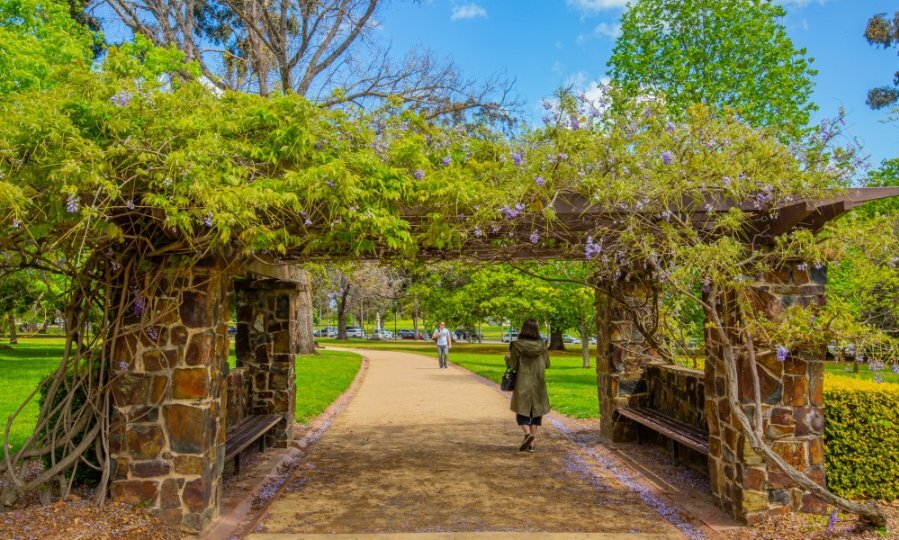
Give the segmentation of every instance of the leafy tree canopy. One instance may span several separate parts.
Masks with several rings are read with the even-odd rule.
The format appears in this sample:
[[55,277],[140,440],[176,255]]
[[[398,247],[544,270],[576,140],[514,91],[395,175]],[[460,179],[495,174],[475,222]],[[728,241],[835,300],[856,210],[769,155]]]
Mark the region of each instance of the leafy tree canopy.
[[[868,21],[864,34],[870,45],[881,46],[885,49],[899,45],[899,11],[897,11],[890,20],[885,13],[880,13],[873,16]],[[882,86],[868,90],[867,103],[872,109],[880,109],[895,104],[899,99],[899,70],[894,75],[892,86]]]
[[780,20],[786,13],[782,7],[766,0],[636,0],[622,16],[622,33],[617,41],[608,65],[613,82],[622,87],[631,95],[662,94],[673,112],[683,114],[692,103],[700,103],[717,108],[730,107],[753,126],[771,126],[787,136],[795,137],[808,125],[810,113],[817,108],[810,100],[815,72],[804,49],[797,49],[790,40]]

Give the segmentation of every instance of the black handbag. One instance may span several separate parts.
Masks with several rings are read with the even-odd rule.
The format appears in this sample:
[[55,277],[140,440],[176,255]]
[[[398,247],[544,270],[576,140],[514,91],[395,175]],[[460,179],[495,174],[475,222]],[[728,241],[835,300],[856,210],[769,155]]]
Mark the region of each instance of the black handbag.
[[502,377],[500,385],[502,391],[510,391],[514,390],[516,381],[517,371],[507,368]]

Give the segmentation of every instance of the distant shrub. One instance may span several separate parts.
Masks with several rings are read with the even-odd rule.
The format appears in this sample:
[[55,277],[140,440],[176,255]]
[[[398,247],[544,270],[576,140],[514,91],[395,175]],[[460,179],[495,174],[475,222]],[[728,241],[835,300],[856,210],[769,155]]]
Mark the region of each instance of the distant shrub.
[[899,385],[837,377],[825,375],[825,431],[825,459],[828,487],[836,493],[848,498],[892,500],[899,498]]

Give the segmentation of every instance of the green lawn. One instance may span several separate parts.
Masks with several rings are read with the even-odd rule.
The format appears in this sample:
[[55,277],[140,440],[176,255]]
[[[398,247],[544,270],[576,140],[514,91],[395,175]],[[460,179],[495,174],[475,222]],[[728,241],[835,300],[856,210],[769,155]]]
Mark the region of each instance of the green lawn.
[[[859,373],[852,373],[853,366],[851,362],[825,362],[825,368],[826,372],[835,376],[861,380],[874,380],[875,372],[871,371],[866,364],[858,366]],[[899,373],[894,373],[889,367],[879,372],[883,382],[888,383],[899,384]]]
[[[12,350],[0,350],[0,384],[3,390],[0,394],[0,417],[4,429],[8,418],[37,386],[42,377],[52,372],[58,365],[64,345],[64,338],[35,337],[31,338],[21,338]],[[358,354],[325,350],[318,355],[298,358],[296,366],[296,381],[297,387],[296,416],[297,422],[305,422],[323,412],[352,382],[361,364],[361,358]],[[31,433],[39,410],[36,399],[33,399],[17,418],[10,432],[10,439],[13,449],[19,448]],[[233,367],[236,361],[232,352],[228,363]]]
[[[0,381],[2,381],[2,392],[0,392],[0,418],[4,430],[9,417],[36,388],[41,378],[52,372],[59,364],[65,342],[63,338],[19,338],[19,344],[12,346],[13,350],[0,350]],[[15,450],[19,448],[32,432],[39,411],[36,396],[18,416],[10,432],[10,442]]]

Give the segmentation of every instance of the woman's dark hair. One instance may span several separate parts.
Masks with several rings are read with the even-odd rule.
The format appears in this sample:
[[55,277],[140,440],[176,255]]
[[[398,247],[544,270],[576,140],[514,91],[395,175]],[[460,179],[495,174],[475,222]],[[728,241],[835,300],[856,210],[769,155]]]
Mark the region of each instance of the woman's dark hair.
[[518,339],[541,340],[538,323],[534,319],[530,319],[525,321],[518,335]]

